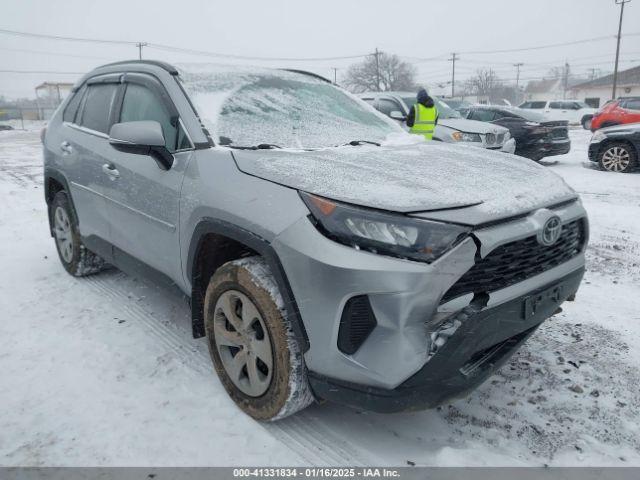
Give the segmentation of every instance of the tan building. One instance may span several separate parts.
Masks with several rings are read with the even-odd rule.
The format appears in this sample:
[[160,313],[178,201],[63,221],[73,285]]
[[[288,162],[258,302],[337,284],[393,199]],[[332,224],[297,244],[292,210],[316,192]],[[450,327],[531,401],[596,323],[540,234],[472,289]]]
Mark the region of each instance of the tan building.
[[73,83],[45,82],[35,87],[37,106],[38,104],[38,115],[40,119],[48,120],[58,106],[66,97],[71,91],[73,87]]

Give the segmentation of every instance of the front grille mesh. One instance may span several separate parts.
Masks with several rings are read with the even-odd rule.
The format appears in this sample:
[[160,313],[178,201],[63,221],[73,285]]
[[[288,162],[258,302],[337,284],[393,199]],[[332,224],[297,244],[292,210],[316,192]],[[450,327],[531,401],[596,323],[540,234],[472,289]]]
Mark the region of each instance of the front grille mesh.
[[555,244],[549,247],[539,244],[535,235],[500,246],[491,252],[483,259],[478,262],[457,281],[445,294],[442,300],[442,304],[456,297],[470,293],[490,292],[505,288],[551,269],[569,260],[579,254],[584,244],[586,231],[583,220],[577,220],[563,225],[561,235]]

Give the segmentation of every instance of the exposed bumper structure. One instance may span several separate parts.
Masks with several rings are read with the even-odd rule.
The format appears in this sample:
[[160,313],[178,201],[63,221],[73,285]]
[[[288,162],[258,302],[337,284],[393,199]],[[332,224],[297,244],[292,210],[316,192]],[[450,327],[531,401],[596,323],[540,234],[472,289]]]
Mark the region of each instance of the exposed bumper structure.
[[394,389],[383,389],[350,383],[310,373],[310,383],[315,394],[320,398],[377,412],[386,413],[431,408],[453,399],[463,396],[475,388],[505,363],[544,320],[553,315],[561,303],[576,293],[585,269],[581,268],[560,280],[532,291],[525,295],[495,307],[460,314],[461,324],[457,330],[427,363],[418,372]]

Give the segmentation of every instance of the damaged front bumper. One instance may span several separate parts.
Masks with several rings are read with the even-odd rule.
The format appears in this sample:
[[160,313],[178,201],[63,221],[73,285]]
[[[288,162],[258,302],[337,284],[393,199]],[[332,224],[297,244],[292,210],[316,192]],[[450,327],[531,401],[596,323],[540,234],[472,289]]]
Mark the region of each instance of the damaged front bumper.
[[388,389],[365,386],[311,373],[309,379],[314,393],[320,398],[368,410],[385,413],[432,408],[455,398],[462,397],[482,383],[485,379],[502,366],[540,325],[543,321],[554,314],[562,302],[575,296],[585,269],[581,268],[567,276],[510,301],[494,307],[482,307],[487,299],[474,299],[469,306],[451,317],[443,324],[444,330],[454,329],[420,370],[396,388]]
[[[579,252],[548,268],[535,268],[532,276],[517,279],[505,286],[482,290],[474,287],[470,293],[446,294],[476,265],[504,246],[533,238],[542,228],[540,211],[487,225],[479,229],[438,260],[430,264],[389,257],[355,249],[335,242],[320,234],[307,218],[301,218],[271,242],[280,259],[293,293],[309,342],[305,357],[312,388],[318,397],[377,410],[388,411],[428,407],[472,389],[498,367],[544,319],[553,314],[564,300],[575,294],[582,276],[588,227],[585,210],[578,200],[548,208],[566,224],[584,222],[584,245]],[[524,249],[523,259],[513,258],[514,265],[538,253]],[[345,329],[345,325],[357,320],[356,328]],[[508,247],[504,261],[510,262]],[[523,317],[523,308],[532,313]],[[380,406],[368,405],[376,399]],[[534,299],[542,294],[543,300]]]

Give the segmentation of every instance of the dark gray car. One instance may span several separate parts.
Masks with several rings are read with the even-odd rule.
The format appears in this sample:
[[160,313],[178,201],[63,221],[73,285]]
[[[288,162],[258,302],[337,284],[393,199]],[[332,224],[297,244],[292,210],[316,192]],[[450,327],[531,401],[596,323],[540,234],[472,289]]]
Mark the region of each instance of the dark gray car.
[[588,225],[580,200],[561,178],[534,163],[501,153],[433,142],[409,134],[369,106],[318,76],[302,72],[199,65],[176,68],[160,62],[134,61],[105,65],[84,76],[50,121],[44,138],[45,186],[51,228],[63,267],[76,277],[98,272],[107,264],[177,286],[190,299],[194,337],[206,336],[217,373],[230,396],[245,412],[257,419],[277,419],[302,409],[316,397],[384,412],[431,407],[472,390],[501,365],[563,301],[574,297],[583,274]]

